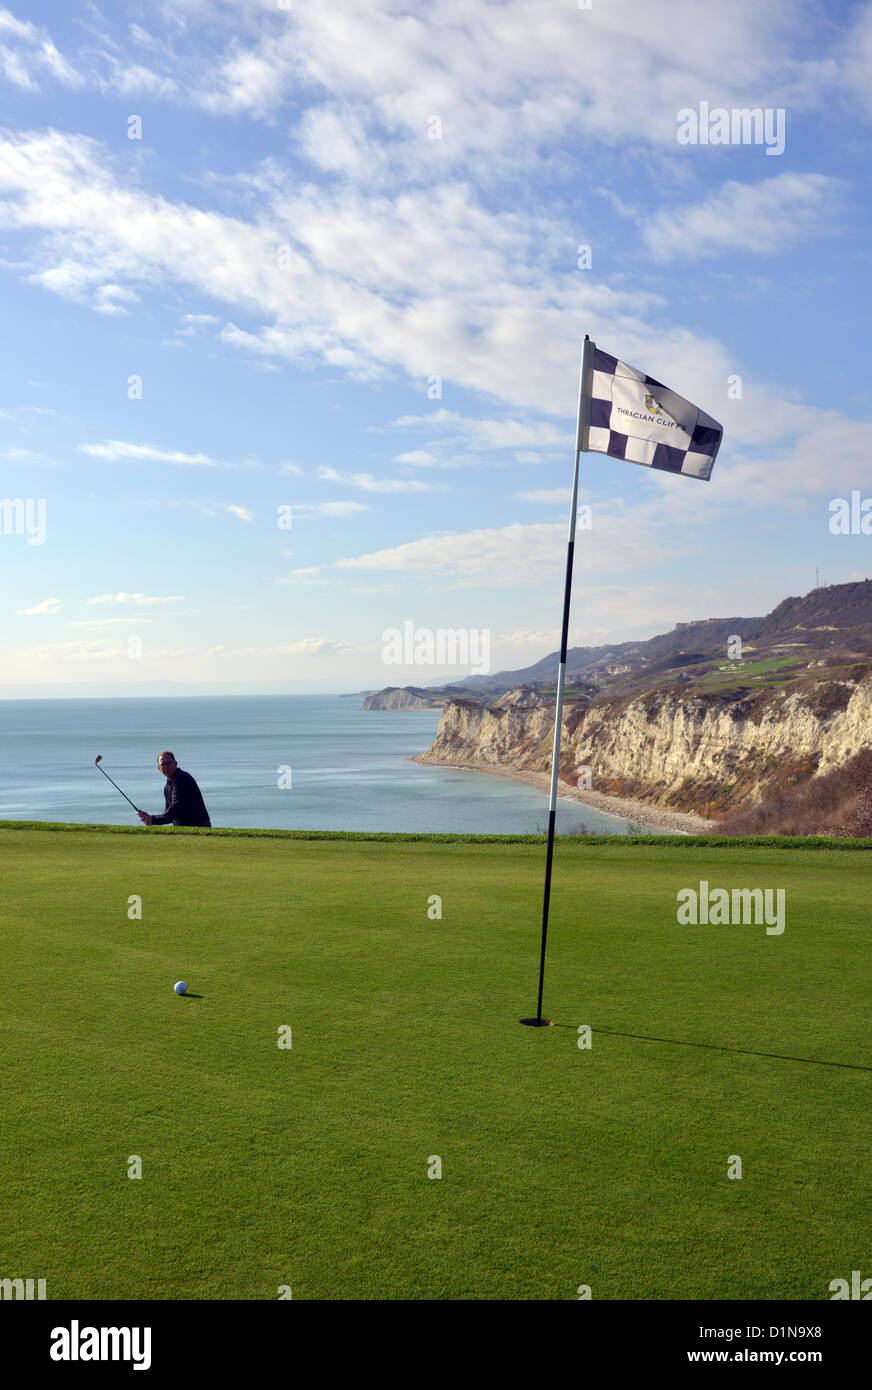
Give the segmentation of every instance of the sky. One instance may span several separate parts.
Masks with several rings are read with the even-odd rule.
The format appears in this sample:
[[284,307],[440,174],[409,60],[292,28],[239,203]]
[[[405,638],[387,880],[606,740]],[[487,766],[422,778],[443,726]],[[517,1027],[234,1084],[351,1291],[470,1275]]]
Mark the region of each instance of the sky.
[[[348,691],[459,679],[471,663],[395,662],[391,631],[486,633],[490,670],[522,668],[558,648],[582,337],[606,350],[684,395],[724,425],[724,439],[710,483],[660,473],[594,453],[581,455],[581,497],[592,523],[577,538],[570,644],[639,639],[698,618],[763,614],[788,595],[872,575],[872,535],[831,533],[834,499],[871,496],[869,340],[872,3],[674,0],[447,0],[436,6],[376,0],[153,0],[149,5],[31,0],[0,10],[0,498],[23,503],[0,513],[0,694],[133,694],[147,689]],[[716,111],[767,111],[771,123],[761,143],[717,142]]]

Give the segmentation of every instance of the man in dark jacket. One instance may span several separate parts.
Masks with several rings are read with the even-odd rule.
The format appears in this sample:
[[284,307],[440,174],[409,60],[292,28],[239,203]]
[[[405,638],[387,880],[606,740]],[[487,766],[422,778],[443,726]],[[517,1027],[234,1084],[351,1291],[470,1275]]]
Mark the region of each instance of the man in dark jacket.
[[142,811],[137,812],[144,825],[161,825],[171,823],[177,826],[188,826],[211,827],[211,822],[199,788],[194,778],[179,767],[173,753],[164,750],[158,757],[158,767],[167,779],[164,791],[166,809],[163,815],[154,816]]

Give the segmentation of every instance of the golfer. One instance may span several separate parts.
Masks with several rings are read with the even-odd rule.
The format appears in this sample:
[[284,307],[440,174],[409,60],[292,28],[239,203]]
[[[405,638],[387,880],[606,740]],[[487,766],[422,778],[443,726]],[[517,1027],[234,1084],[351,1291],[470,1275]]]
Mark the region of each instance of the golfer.
[[164,791],[166,809],[163,815],[151,815],[142,811],[138,812],[140,820],[147,826],[173,823],[177,826],[211,827],[211,822],[197,783],[191,775],[180,768],[172,751],[163,751],[158,755],[157,766],[167,779]]

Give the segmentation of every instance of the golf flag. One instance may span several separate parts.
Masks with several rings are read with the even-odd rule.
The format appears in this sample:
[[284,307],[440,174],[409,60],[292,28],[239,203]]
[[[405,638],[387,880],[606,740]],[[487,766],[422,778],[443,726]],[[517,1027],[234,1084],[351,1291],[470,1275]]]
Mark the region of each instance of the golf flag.
[[723,433],[721,425],[706,413],[654,379],[594,346],[593,359],[581,387],[585,408],[580,412],[576,450],[599,452],[641,465],[706,480],[710,478]]
[[722,427],[709,415],[654,379],[597,348],[587,334],[582,347],[575,457],[567,548],[561,645],[557,680],[542,921],[537,1016],[519,1020],[525,1025],[542,1028],[551,1024],[542,1014],[545,964],[556,819],[562,723],[576,529],[580,453],[587,451],[599,452],[645,466],[709,480],[722,437]]

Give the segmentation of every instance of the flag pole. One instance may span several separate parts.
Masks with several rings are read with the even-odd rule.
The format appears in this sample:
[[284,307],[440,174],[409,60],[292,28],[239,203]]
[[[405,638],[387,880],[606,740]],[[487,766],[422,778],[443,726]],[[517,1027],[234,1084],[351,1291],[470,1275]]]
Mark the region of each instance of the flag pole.
[[550,1021],[542,1018],[545,957],[549,913],[555,829],[562,719],[577,513],[580,463],[580,453],[586,451],[590,416],[590,377],[593,367],[595,345],[586,334],[583,345],[580,375],[575,457],[569,525],[560,654],[557,687],[549,807],[549,815],[543,905],[537,1017],[520,1020],[526,1025],[538,1027],[550,1026]]

